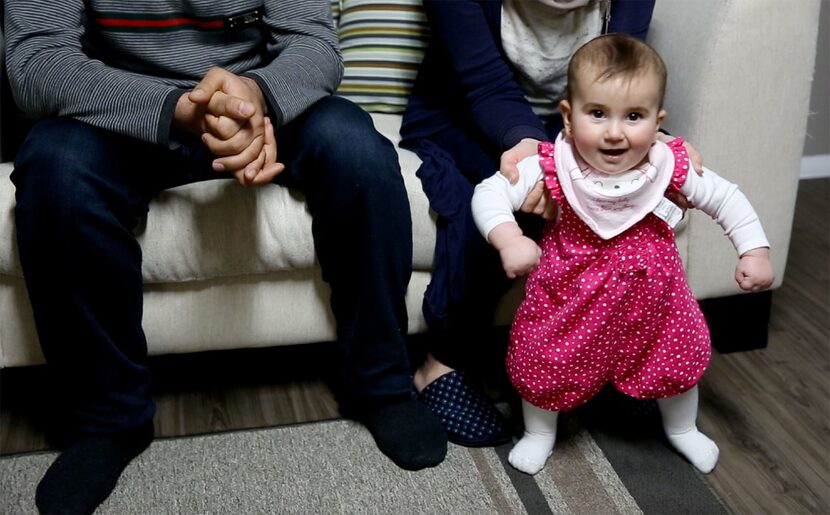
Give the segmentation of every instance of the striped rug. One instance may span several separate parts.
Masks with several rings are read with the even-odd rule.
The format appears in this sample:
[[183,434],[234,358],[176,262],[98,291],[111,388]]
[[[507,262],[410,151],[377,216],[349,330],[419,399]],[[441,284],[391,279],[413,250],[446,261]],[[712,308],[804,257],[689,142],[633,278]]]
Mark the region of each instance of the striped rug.
[[[358,424],[344,420],[179,438],[159,439],[126,470],[114,493],[96,512],[104,514],[224,514],[265,513],[320,514],[387,513],[401,514],[440,513],[478,514],[549,513],[561,514],[726,513],[725,509],[684,461],[678,459],[679,469],[690,473],[678,476],[669,463],[650,471],[631,471],[625,462],[626,449],[617,449],[623,460],[615,465],[594,437],[573,417],[564,417],[555,453],[544,470],[534,477],[518,473],[506,462],[510,444],[495,448],[473,449],[452,445],[442,466],[416,472],[402,471],[379,453],[366,429]],[[32,501],[36,483],[57,454],[52,452],[0,457],[0,513],[37,513]],[[645,490],[669,500],[668,505],[641,492],[636,482],[648,483]],[[635,476],[642,472],[647,475],[632,481],[624,475]],[[667,448],[664,457],[674,455]],[[681,491],[683,496],[666,493]]]

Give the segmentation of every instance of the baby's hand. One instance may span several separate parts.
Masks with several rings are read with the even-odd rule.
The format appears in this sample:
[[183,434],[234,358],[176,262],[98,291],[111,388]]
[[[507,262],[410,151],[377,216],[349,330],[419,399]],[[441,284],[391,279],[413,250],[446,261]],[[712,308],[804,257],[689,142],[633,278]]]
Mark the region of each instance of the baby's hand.
[[757,248],[744,253],[740,258],[735,273],[735,279],[741,289],[745,291],[757,292],[769,288],[774,280],[774,274],[771,263],[769,259],[769,248]]
[[512,279],[529,273],[539,262],[541,251],[536,243],[531,239],[524,236],[519,225],[512,221],[499,224],[487,233],[487,238],[499,253],[506,275]]
[[523,235],[510,239],[509,244],[505,246],[499,251],[503,267],[508,277],[512,279],[518,277],[526,275],[538,265],[540,260],[541,250],[535,241]]

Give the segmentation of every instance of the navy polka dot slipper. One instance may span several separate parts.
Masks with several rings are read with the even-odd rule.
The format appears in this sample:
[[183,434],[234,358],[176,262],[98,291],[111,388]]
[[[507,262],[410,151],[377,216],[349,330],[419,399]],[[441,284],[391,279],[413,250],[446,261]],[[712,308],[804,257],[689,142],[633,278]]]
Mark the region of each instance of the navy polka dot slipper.
[[459,445],[472,447],[493,446],[502,444],[511,439],[505,419],[488,398],[471,388],[464,379],[463,372],[452,371],[436,379],[418,394],[418,400],[427,405],[440,421],[447,433],[449,441]]

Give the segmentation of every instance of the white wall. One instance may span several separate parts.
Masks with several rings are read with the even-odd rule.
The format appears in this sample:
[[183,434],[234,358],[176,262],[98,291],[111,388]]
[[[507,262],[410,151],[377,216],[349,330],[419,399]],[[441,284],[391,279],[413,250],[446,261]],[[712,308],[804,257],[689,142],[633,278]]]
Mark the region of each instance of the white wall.
[[822,0],[818,35],[815,73],[812,86],[810,109],[801,173],[801,178],[830,177],[830,25],[830,0]]

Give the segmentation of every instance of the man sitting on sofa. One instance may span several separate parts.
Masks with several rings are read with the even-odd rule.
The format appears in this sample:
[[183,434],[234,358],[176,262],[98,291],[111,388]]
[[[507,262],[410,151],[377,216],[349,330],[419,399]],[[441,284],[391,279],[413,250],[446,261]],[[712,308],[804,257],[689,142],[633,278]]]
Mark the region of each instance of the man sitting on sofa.
[[331,285],[331,307],[337,323],[337,346],[342,356],[344,399],[373,435],[380,449],[399,466],[413,470],[440,464],[446,452],[446,434],[427,408],[413,399],[410,367],[404,341],[407,324],[404,298],[412,264],[411,223],[407,198],[393,145],[374,130],[369,115],[344,99],[331,96],[343,71],[327,0],[259,3],[243,0],[142,2],[85,0],[8,0],[5,4],[8,73],[16,103],[38,120],[19,152],[12,178],[16,188],[15,216],[19,251],[42,349],[55,382],[55,395],[69,406],[61,421],[70,442],[39,483],[35,500],[41,512],[91,512],[109,495],[126,465],[149,445],[153,436],[154,403],[150,395],[146,340],[142,328],[141,250],[133,232],[147,212],[150,200],[164,189],[191,182],[226,177],[247,187],[272,182],[304,191],[312,215],[315,247],[324,278]]

